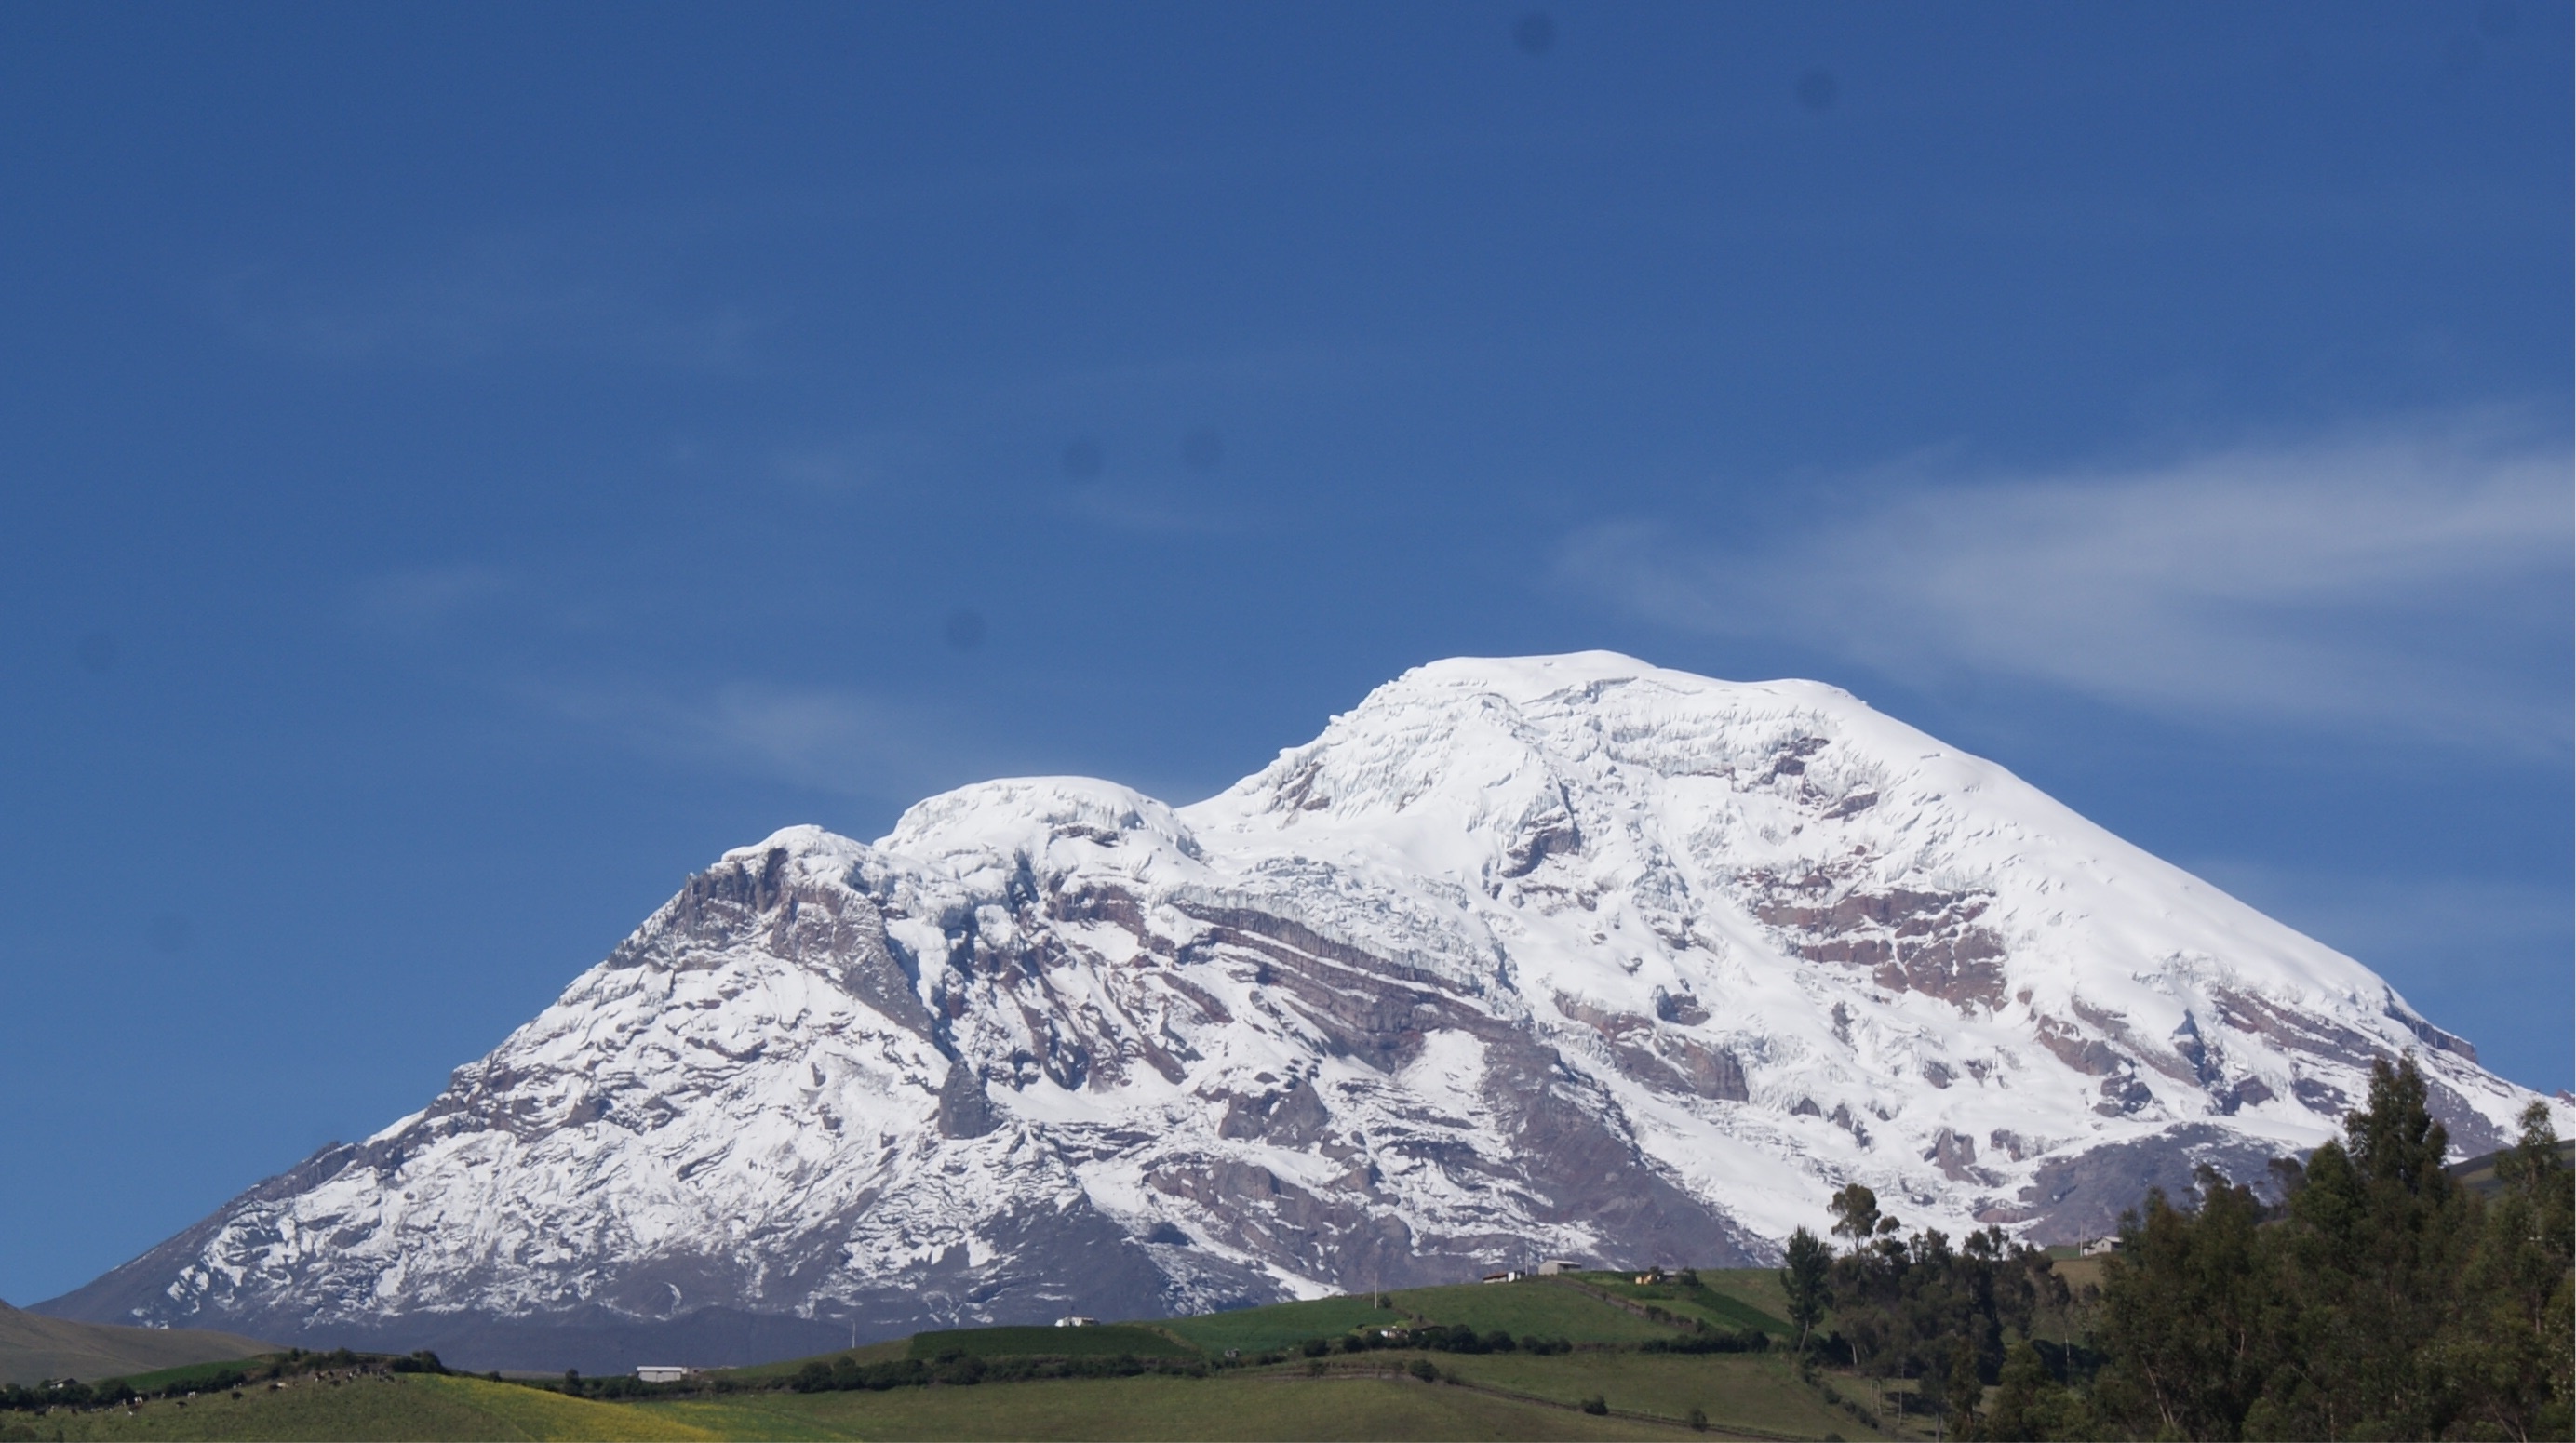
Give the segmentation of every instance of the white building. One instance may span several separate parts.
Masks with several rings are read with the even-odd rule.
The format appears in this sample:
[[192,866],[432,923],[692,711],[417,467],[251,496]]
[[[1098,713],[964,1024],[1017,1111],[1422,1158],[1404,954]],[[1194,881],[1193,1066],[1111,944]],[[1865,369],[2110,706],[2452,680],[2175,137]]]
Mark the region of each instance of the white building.
[[1541,1276],[1551,1276],[1580,1271],[1580,1264],[1569,1260],[1553,1259],[1540,1262],[1536,1272]]
[[640,1365],[634,1371],[639,1380],[648,1383],[666,1383],[682,1381],[697,1370],[691,1367],[663,1365]]
[[1055,1320],[1054,1327],[1085,1327],[1095,1325],[1097,1321],[1094,1317],[1079,1315],[1069,1315]]

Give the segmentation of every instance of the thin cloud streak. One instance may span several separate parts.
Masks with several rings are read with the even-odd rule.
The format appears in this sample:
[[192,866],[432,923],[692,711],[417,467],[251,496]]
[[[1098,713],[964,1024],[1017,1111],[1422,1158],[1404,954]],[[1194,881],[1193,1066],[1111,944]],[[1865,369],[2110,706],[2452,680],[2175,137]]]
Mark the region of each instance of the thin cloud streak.
[[793,491],[816,498],[892,490],[930,474],[944,459],[939,446],[925,437],[908,433],[875,432],[855,434],[831,440],[777,448],[772,454],[768,470]]
[[464,366],[512,355],[553,355],[690,370],[739,369],[764,326],[737,304],[673,298],[670,275],[678,245],[675,241],[604,243],[573,236],[485,233],[423,253],[382,257],[352,273],[330,276],[280,264],[243,268],[216,281],[207,300],[214,317],[246,342],[330,364]]
[[2466,969],[2478,984],[2507,983],[2533,954],[2564,953],[2572,929],[2567,888],[2473,877],[2356,877],[2333,871],[2292,869],[2245,858],[2200,858],[2189,869],[2240,898],[2383,970],[2391,958],[2437,958],[2447,971]]
[[354,619],[364,628],[420,634],[508,597],[520,588],[520,578],[508,571],[473,561],[397,569],[366,578],[357,589],[353,610]]
[[1781,533],[1727,544],[1632,520],[1597,526],[1572,537],[1557,557],[1560,578],[1658,622],[1702,633],[1809,645],[1909,682],[1932,685],[1965,671],[2042,682],[2125,707],[2203,723],[2257,720],[2347,732],[2393,732],[2536,752],[2564,749],[2571,533],[2570,459],[2563,442],[2538,442],[2489,418],[2215,452],[2159,467],[1960,482],[1897,466],[1856,486],[1852,499]]
[[963,736],[955,718],[938,709],[840,688],[787,686],[755,681],[733,681],[696,691],[532,683],[519,689],[523,701],[603,741],[643,755],[728,770],[857,800],[903,803],[1009,771]]

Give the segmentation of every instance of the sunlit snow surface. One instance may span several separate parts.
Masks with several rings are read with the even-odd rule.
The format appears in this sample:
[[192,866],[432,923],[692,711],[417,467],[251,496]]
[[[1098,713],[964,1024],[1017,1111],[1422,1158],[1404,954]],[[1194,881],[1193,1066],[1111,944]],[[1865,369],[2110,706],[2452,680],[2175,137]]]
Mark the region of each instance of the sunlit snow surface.
[[1130,1248],[1168,1307],[1440,1277],[1543,1255],[1646,1262],[1762,1257],[1845,1181],[1865,1181],[1912,1223],[2063,1235],[2095,1229],[2129,1172],[2087,1182],[2077,1159],[2106,1145],[2160,1139],[2179,1167],[2313,1147],[2363,1092],[2371,1057],[2414,1050],[2460,1145],[2492,1147],[2533,1095],[2493,1078],[2365,968],[2095,827],[2012,776],[1814,682],[1725,683],[1595,654],[1439,663],[1411,672],[1223,794],[1178,811],[1111,783],[1069,777],[991,782],[923,801],[873,846],[799,827],[728,856],[427,1108],[291,1185],[248,1194],[161,1264],[144,1318],[547,1313],[590,1303],[649,1318],[706,1306],[853,1319],[901,1294],[935,1317],[1037,1316],[1084,1222],[1084,1253]]

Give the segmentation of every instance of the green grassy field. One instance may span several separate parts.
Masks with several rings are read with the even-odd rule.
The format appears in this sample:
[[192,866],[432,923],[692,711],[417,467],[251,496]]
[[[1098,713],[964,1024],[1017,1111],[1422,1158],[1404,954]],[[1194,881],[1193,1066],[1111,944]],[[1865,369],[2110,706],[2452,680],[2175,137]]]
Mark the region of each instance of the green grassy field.
[[1629,1343],[1676,1336],[1676,1329],[1641,1318],[1569,1287],[1541,1279],[1508,1284],[1471,1284],[1408,1290],[1389,1295],[1400,1308],[1435,1322],[1472,1327],[1478,1331],[1505,1330],[1517,1337],[1563,1338],[1574,1343]]
[[137,1408],[39,1415],[0,1415],[0,1430],[16,1424],[39,1439],[92,1440],[393,1440],[642,1440],[703,1439],[721,1436],[665,1411],[576,1399],[527,1387],[460,1377],[399,1375],[331,1383],[307,1378],[275,1391],[263,1385],[228,1393],[203,1394],[184,1403],[160,1399]]
[[2096,1257],[2054,1263],[2054,1271],[2064,1280],[2070,1289],[2080,1294],[2084,1288],[2102,1286],[2104,1258]]
[[[0,1421],[41,1439],[102,1440],[851,1439],[1565,1439],[1675,1437],[1678,1422],[1699,1407],[1718,1436],[1735,1429],[1805,1438],[1876,1436],[1798,1381],[1785,1359],[1736,1355],[1697,1356],[1596,1352],[1549,1357],[1388,1353],[1333,1358],[1324,1377],[1309,1376],[1304,1362],[1203,1378],[1155,1376],[824,1393],[760,1392],[665,1402],[607,1403],[472,1378],[405,1375],[263,1387],[98,1412],[11,1416]],[[1469,1387],[1382,1376],[1424,1356]],[[1578,1413],[1570,1406],[1595,1393],[1615,1408],[1653,1415],[1669,1423]],[[1544,1401],[1496,1395],[1487,1387]]]
[[1701,1408],[1714,1428],[1739,1427],[1809,1438],[1875,1436],[1867,1428],[1825,1403],[1815,1390],[1800,1382],[1787,1359],[1762,1355],[1683,1355],[1601,1352],[1564,1357],[1497,1354],[1438,1358],[1440,1367],[1468,1382],[1572,1404],[1597,1393],[1612,1407],[1679,1421]]
[[124,1381],[140,1392],[156,1392],[166,1388],[195,1386],[227,1374],[237,1375],[264,1364],[272,1354],[256,1358],[205,1362],[124,1375]]
[[1338,1336],[1369,1323],[1385,1325],[1403,1322],[1402,1313],[1375,1307],[1367,1295],[1352,1297],[1337,1297],[1161,1321],[1157,1326],[1216,1356],[1231,1347],[1249,1354],[1290,1346],[1309,1338]]
[[[1388,1294],[1386,1308],[1361,1295],[1209,1315],[1078,1328],[1006,1327],[931,1332],[855,1350],[726,1371],[707,1380],[734,1390],[695,1397],[606,1402],[463,1376],[364,1374],[297,1378],[280,1390],[264,1384],[93,1412],[0,1415],[0,1438],[374,1440],[747,1438],[1095,1439],[1594,1438],[1687,1436],[1682,1421],[1698,1408],[1717,1436],[1876,1437],[1773,1354],[1677,1354],[1632,1352],[1633,1345],[1681,1332],[1582,1289],[1727,1327],[1787,1328],[1764,1304],[1769,1273],[1701,1273],[1702,1290],[1615,1275],[1410,1289]],[[960,1352],[984,1358],[1117,1356],[1220,1360],[1229,1348],[1248,1356],[1411,1319],[1576,1343],[1573,1354],[1459,1354],[1388,1350],[1219,1371],[1208,1377],[1151,1375],[800,1393],[775,1387],[810,1363],[851,1356],[866,1364]],[[133,1379],[144,1387],[208,1377],[220,1365],[197,1365]],[[1631,1417],[1585,1414],[1575,1407],[1596,1394]],[[1417,1363],[1437,1370],[1442,1383],[1405,1375]]]
[[978,1357],[1029,1356],[1106,1357],[1122,1356],[1187,1358],[1198,1356],[1198,1349],[1157,1328],[1130,1324],[1118,1324],[1068,1328],[1049,1326],[1000,1327],[921,1333],[910,1340],[907,1356],[924,1360],[936,1359],[954,1350]]
[[[1714,1294],[1732,1299],[1769,1318],[1785,1320],[1789,1310],[1787,1297],[1776,1269],[1700,1269],[1697,1274],[1703,1286]],[[1785,1330],[1788,1325],[1782,1320],[1781,1326]]]
[[956,1389],[899,1389],[881,1393],[765,1394],[750,1398],[637,1405],[637,1409],[731,1439],[855,1438],[1089,1440],[1599,1439],[1676,1437],[1673,1428],[1540,1406],[1458,1387],[1382,1378],[1267,1373],[1200,1379],[1145,1377],[1111,1380],[1060,1380]]
[[1696,1318],[1710,1325],[1726,1329],[1755,1328],[1785,1339],[1795,1332],[1785,1320],[1728,1291],[1713,1287],[1707,1274],[1700,1274],[1701,1285],[1694,1289],[1675,1279],[1642,1285],[1633,1282],[1633,1275],[1583,1274],[1578,1281],[1640,1306],[1658,1307],[1677,1315]]

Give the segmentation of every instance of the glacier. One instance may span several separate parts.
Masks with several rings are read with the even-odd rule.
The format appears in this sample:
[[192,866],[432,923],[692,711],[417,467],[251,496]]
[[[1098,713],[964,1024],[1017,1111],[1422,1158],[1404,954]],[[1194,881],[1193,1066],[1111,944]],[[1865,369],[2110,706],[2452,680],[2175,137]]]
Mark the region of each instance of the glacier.
[[802,825],[726,854],[421,1111],[259,1184],[189,1231],[39,1310],[94,1321],[219,1328],[292,1343],[433,1348],[468,1366],[627,1368],[645,1353],[738,1363],[936,1326],[1178,1312],[1460,1278],[1545,1256],[1615,1264],[1761,1264],[1845,1182],[1864,1182],[1909,1223],[2063,1241],[2103,1233],[2153,1185],[2180,1192],[2203,1163],[2245,1180],[2335,1134],[2377,1059],[2413,1052],[2456,1147],[2490,1150],[2537,1095],[2492,1075],[2367,968],[2106,832],[2012,775],[1813,681],[1720,682],[1607,653],[1442,661],[1411,671],[1220,795],[1177,809],[1111,782],[1073,777],[996,780],[921,801],[873,844]]

